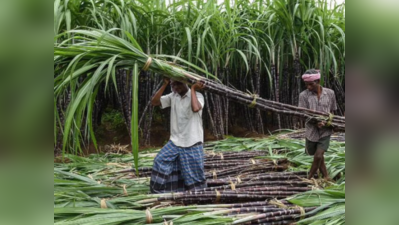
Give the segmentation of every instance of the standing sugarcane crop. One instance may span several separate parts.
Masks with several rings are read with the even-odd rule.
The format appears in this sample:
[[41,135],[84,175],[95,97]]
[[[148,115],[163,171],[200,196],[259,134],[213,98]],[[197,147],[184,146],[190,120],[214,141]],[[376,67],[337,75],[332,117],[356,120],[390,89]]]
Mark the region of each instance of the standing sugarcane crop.
[[337,110],[335,95],[333,90],[320,86],[320,72],[313,69],[311,69],[306,71],[302,78],[304,81],[307,89],[299,94],[299,107],[307,108],[313,110],[331,114],[327,122],[321,121],[316,124],[311,122],[306,123],[306,131],[305,135],[306,139],[306,153],[310,155],[314,155],[314,159],[309,174],[309,179],[313,178],[315,173],[319,168],[325,179],[329,179],[327,170],[324,159],[324,153],[329,148],[330,138],[334,128],[330,125],[333,118],[333,112]]
[[[160,193],[181,191],[199,188],[206,188],[206,180],[204,170],[203,134],[202,115],[202,110],[204,106],[204,98],[202,94],[196,91],[203,89],[204,84],[200,82],[195,83],[190,89],[186,84],[175,80],[164,79],[164,83],[152,99],[152,105],[164,108],[171,107],[171,124],[170,128],[171,134],[169,142],[164,146],[155,158],[151,176],[150,189],[152,193]],[[161,96],[170,82],[172,93]]]

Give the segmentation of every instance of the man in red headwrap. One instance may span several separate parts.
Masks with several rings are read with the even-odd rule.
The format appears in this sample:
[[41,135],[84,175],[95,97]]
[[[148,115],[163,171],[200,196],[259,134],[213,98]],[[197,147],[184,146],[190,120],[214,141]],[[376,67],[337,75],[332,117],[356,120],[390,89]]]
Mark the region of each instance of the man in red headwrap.
[[[307,89],[299,94],[299,107],[301,107],[326,113],[333,113],[337,108],[335,94],[333,90],[320,86],[320,72],[314,69],[310,69],[305,72],[302,77],[305,83]],[[325,179],[329,179],[327,170],[324,159],[324,152],[328,150],[330,142],[330,137],[333,132],[333,128],[324,122],[320,122],[317,124],[306,123],[306,150],[307,154],[315,156],[309,173],[309,179],[313,178],[314,174],[319,170],[320,170]]]

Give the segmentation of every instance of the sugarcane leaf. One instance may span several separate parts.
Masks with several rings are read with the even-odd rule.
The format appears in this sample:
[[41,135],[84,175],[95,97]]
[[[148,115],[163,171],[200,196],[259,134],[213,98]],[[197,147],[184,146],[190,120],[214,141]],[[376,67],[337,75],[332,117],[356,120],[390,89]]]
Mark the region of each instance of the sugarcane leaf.
[[98,66],[97,64],[94,64],[90,65],[84,66],[73,72],[70,76],[66,77],[63,81],[59,86],[55,87],[55,89],[60,89],[60,90],[72,80],[85,73]]
[[139,51],[143,52],[142,48],[140,46],[136,40],[129,32],[125,31],[124,33],[127,35],[134,47],[138,49]]
[[67,172],[54,168],[54,172],[55,172],[65,175],[69,176],[82,181],[86,182],[90,184],[102,186],[102,185],[99,184],[95,181],[89,178],[85,177],[72,173]]
[[139,76],[138,65],[136,62],[134,65],[132,77],[133,86],[132,101],[132,112],[131,119],[132,117],[131,126],[131,130],[132,138],[131,136],[132,144],[132,148],[134,159],[134,163],[136,171],[137,177],[139,173],[138,169],[139,155],[139,153],[138,155],[139,149],[139,139],[138,128],[139,130],[138,119],[138,89],[139,89],[138,82]]
[[249,70],[249,67],[247,58],[243,52],[241,50],[237,49],[235,50],[239,53],[243,60],[246,66],[247,72],[248,74]]
[[342,204],[331,208],[312,217],[300,221],[297,223],[308,223],[314,221],[320,220],[324,220],[328,218],[332,218],[345,214],[345,206],[346,205]]
[[[114,56],[113,56],[109,62],[107,71],[106,80],[105,90],[107,90],[108,83],[111,75],[112,70],[113,72],[114,67],[114,63],[117,58],[120,55],[116,55]],[[113,80],[115,85],[116,88],[116,79],[114,79],[115,77],[113,76]]]
[[192,56],[192,39],[191,32],[189,27],[185,27],[186,34],[187,38],[188,46],[188,62],[189,62],[193,61],[191,60]]

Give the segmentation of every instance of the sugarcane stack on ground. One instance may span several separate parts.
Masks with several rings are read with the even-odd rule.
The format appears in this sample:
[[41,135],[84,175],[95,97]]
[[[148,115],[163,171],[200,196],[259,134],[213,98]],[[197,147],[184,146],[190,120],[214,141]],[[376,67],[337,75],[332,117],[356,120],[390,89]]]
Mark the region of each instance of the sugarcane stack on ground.
[[[289,196],[304,192],[311,190],[310,186],[312,183],[306,180],[307,172],[282,172],[289,168],[287,159],[272,160],[262,159],[255,159],[257,157],[266,155],[267,151],[243,151],[239,152],[207,153],[205,161],[205,168],[208,187],[203,189],[198,189],[194,191],[176,193],[153,195],[157,197],[137,202],[140,204],[157,204],[164,201],[171,201],[177,204],[189,205],[194,204],[206,204],[235,203],[257,201],[262,201],[274,199],[283,199]],[[141,175],[150,176],[150,168],[140,168]]]
[[[68,163],[54,163],[54,220],[56,225],[90,224],[157,224],[199,224],[289,224],[304,221],[322,220],[328,222],[332,220],[345,221],[345,200],[344,181],[338,190],[312,190],[321,183],[306,179],[307,169],[299,169],[291,162],[309,163],[301,158],[303,151],[303,142],[297,140],[279,139],[270,138],[256,140],[241,138],[232,138],[207,144],[205,165],[208,187],[190,192],[155,194],[149,194],[149,178],[153,159],[158,151],[143,152],[139,178],[131,168],[132,155],[111,153],[90,155],[86,158],[67,154]],[[343,143],[332,142],[330,151],[325,154],[330,163],[338,163],[334,168],[339,169],[345,161],[341,162]]]
[[[307,212],[313,211],[314,207],[300,208],[294,206],[286,201],[282,200],[290,196],[312,190],[311,186],[313,183],[305,179],[307,174],[305,171],[289,172],[284,172],[288,167],[288,159],[273,160],[261,159],[256,159],[256,157],[267,155],[267,151],[242,151],[240,152],[223,152],[219,153],[207,152],[205,162],[206,175],[208,187],[203,189],[199,189],[192,191],[152,195],[153,198],[141,200],[135,203],[151,207],[163,206],[167,203],[174,205],[196,205],[201,208],[197,210],[209,210],[219,215],[232,216],[238,219],[236,224],[260,224],[273,222],[275,224],[288,224],[298,220]],[[149,176],[150,172],[150,168],[140,168],[141,175]],[[202,209],[200,205],[206,206]]]
[[[280,171],[288,169],[288,163],[287,159],[283,159],[278,161],[274,161],[262,159],[255,159],[255,157],[262,156],[267,156],[266,152],[258,151],[232,152],[217,153],[211,152],[206,154],[204,166],[206,173],[206,178],[221,178],[230,176],[235,174],[239,172],[243,176],[252,175],[256,172]],[[146,176],[150,176],[152,167],[139,167],[140,177]],[[123,172],[131,172],[131,170],[126,170]]]
[[[126,207],[126,201],[133,201],[132,206],[144,208],[160,209],[170,207],[188,206],[197,205],[192,211],[204,212],[204,216],[223,216],[237,221],[244,220],[236,224],[261,224],[273,222],[273,224],[288,224],[299,220],[307,212],[311,211],[315,207],[299,208],[283,199],[293,195],[312,190],[312,183],[306,180],[307,171],[284,172],[288,167],[288,159],[271,160],[255,158],[267,155],[266,151],[215,152],[207,151],[205,159],[205,165],[208,188],[191,191],[176,193],[157,194],[144,196],[129,197],[129,193],[134,193],[134,189],[131,185],[120,188],[108,188],[103,184],[92,177],[84,178],[74,175],[76,178],[85,179],[92,185],[98,186],[99,190],[94,193],[104,199],[86,205],[91,206],[100,204],[101,208]],[[129,174],[129,179],[138,181],[133,186],[140,189],[140,180],[147,179],[151,172],[151,167],[140,167],[140,177],[135,177],[134,170],[128,169],[120,170],[115,173],[110,173],[108,178],[105,182],[113,182]],[[112,199],[112,194],[121,193],[123,189],[124,195]],[[56,168],[56,174],[67,175],[69,174]],[[175,219],[179,217],[168,218],[168,216],[164,219]],[[80,205],[79,201],[72,204]],[[68,191],[62,188],[64,194]],[[79,194],[78,198],[85,197]]]

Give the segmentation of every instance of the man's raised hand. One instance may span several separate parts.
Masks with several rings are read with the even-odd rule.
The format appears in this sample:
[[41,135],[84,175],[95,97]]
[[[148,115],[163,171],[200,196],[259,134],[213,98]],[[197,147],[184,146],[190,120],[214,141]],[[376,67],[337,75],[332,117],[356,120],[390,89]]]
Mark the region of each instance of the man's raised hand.
[[195,90],[196,91],[202,90],[206,86],[203,81],[197,81],[191,88]]
[[170,82],[170,78],[165,77],[163,78],[164,84],[168,85]]

